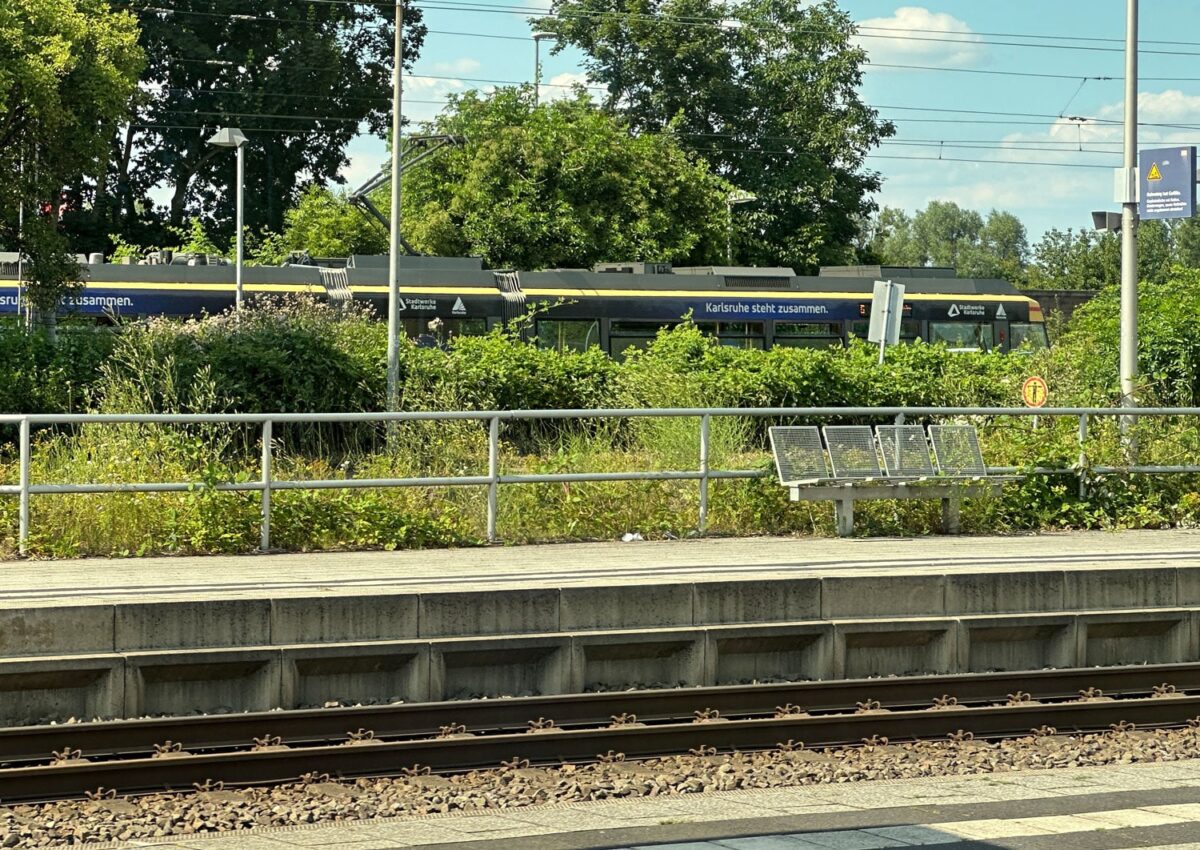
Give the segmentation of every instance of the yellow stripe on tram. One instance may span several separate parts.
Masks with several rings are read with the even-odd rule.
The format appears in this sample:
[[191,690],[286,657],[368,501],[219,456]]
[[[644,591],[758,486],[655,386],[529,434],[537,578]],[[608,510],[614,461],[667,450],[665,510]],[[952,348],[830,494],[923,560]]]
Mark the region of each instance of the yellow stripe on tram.
[[[601,298],[605,297],[644,298],[746,300],[751,301],[816,300],[865,301],[871,298],[870,292],[757,291],[749,292],[722,290],[675,290],[531,288],[523,290],[528,297],[556,297]],[[84,287],[89,290],[125,289],[141,291],[210,292],[233,293],[235,283],[123,281],[87,281]],[[1029,303],[1033,312],[1041,313],[1040,306],[1028,296],[1010,295],[948,293],[906,293],[905,301],[938,301],[968,303]],[[430,286],[424,287],[402,286],[399,291],[405,295],[497,296],[499,290],[489,287]],[[250,292],[324,294],[325,288],[320,284],[246,283],[243,288]],[[353,293],[368,295],[388,293],[388,286],[357,285],[349,287]],[[0,281],[0,287],[17,289],[17,281]]]

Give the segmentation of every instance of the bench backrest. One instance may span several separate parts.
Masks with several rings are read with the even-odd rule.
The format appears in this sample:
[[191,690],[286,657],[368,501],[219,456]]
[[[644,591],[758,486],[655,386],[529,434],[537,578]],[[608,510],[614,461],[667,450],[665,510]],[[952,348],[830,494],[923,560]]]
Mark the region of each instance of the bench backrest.
[[880,465],[874,437],[870,426],[825,426],[823,430],[829,454],[834,477],[840,479],[882,478],[883,474]]
[[918,425],[877,426],[876,434],[885,472],[888,477],[916,478],[934,476],[934,468],[929,445],[924,428]]
[[987,468],[982,455],[975,426],[967,425],[930,425],[929,432],[939,474],[950,476],[987,476]]
[[976,427],[968,425],[929,425],[927,439],[925,429],[918,425],[880,426],[873,431],[870,426],[772,426],[768,431],[777,472],[782,484],[812,483],[825,480],[906,479],[937,477],[986,477],[988,471],[980,449]]
[[819,430],[816,426],[774,426],[769,429],[769,437],[780,482],[785,484],[829,478],[829,472]]

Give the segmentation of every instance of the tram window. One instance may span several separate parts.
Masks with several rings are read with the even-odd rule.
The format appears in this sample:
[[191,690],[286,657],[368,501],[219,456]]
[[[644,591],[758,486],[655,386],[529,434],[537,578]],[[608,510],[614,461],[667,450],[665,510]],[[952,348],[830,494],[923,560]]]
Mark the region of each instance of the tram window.
[[647,321],[612,321],[610,328],[610,353],[616,360],[623,360],[625,354],[630,348],[645,349],[654,341],[660,329],[669,329],[674,327],[676,323]]
[[775,337],[798,337],[841,336],[841,327],[839,323],[776,323],[775,330]]
[[1010,322],[1010,331],[1011,349],[1016,350],[1027,344],[1031,348],[1035,350],[1048,348],[1048,341],[1045,326],[1041,324]]
[[460,336],[478,336],[487,334],[487,320],[483,318],[471,318],[409,317],[402,320],[405,335],[417,341],[420,346],[431,347],[441,346]]
[[[915,320],[904,320],[901,322],[900,337],[901,343],[913,343],[920,337],[920,322]],[[855,321],[850,324],[850,334],[856,338],[867,339],[869,330],[869,322],[863,321]]]
[[963,352],[976,351],[989,351],[993,346],[993,329],[992,324],[961,322],[930,322],[930,338],[933,343],[945,343],[950,350]]
[[538,320],[536,326],[537,343],[540,348],[560,351],[586,351],[589,347],[600,344],[600,329],[598,320]]
[[443,332],[446,338],[450,339],[460,336],[481,336],[487,334],[487,320],[483,318],[452,318],[443,320]]
[[765,346],[764,324],[759,322],[698,322],[697,326],[699,330],[707,335],[716,335],[721,346],[763,350]]

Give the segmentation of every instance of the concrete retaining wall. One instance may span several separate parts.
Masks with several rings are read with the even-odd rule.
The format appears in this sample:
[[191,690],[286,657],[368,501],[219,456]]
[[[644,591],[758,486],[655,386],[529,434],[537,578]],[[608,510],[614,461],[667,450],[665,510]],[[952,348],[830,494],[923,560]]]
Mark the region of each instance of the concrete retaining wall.
[[1172,608],[924,619],[814,620],[769,624],[547,633],[524,635],[241,647],[216,650],[176,650],[0,660],[0,724],[15,725],[67,717],[113,717],[310,707],[333,703],[424,701],[494,695],[550,694],[632,686],[700,686],[754,681],[795,680],[1188,661],[1200,658],[1200,610]]
[[932,620],[977,616],[1139,609],[1200,609],[1200,566],[1138,569],[1083,569],[1062,571],[832,576],[823,578],[670,583],[480,590],[428,593],[333,594],[314,598],[291,597],[53,606],[0,609],[0,658],[345,642],[428,640],[457,637],[591,632],[777,623],[928,618]]
[[0,609],[0,725],[62,718],[257,710],[362,702],[424,701],[487,695],[547,694],[635,686],[712,685],[761,680],[795,680],[1200,660],[1200,566],[1129,570],[1088,568],[1033,572],[855,575],[820,578],[701,582],[349,595],[52,606]]

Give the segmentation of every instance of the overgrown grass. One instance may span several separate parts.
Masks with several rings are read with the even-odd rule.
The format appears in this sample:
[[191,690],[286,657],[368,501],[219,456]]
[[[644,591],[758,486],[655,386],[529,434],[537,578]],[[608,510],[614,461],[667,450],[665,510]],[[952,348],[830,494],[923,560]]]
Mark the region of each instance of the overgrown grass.
[[[48,557],[250,552],[259,544],[259,495],[252,493],[229,493],[200,489],[189,493],[37,496],[34,500],[31,552]],[[481,486],[398,489],[277,490],[273,495],[272,540],[276,547],[290,551],[466,546],[484,543],[486,492]],[[249,437],[223,425],[184,430],[160,426],[103,425],[38,438],[32,471],[36,482],[190,481],[210,484],[257,479],[256,453],[237,450]],[[1077,476],[1032,475],[1005,488],[1001,497],[968,500],[961,518],[965,532],[990,533],[1045,529],[1193,526],[1200,518],[1200,480],[1195,476],[1105,476],[1089,481],[1086,496],[1080,496]],[[690,480],[507,485],[500,487],[499,534],[506,543],[608,539],[633,531],[648,539],[693,536],[698,532],[699,486]],[[589,431],[549,438],[532,454],[506,441],[501,460],[504,473],[606,472],[697,468],[697,419],[660,420],[662,427],[640,427],[632,437],[605,423]],[[407,423],[397,430],[387,451],[351,456],[339,464],[292,454],[279,444],[275,471],[280,480],[480,475],[487,469],[486,430],[478,423]],[[791,504],[772,476],[752,480],[723,480],[710,483],[708,533],[721,535],[788,534],[832,535],[832,505]],[[984,452],[991,463],[1069,468],[1077,459],[1076,421],[1041,422],[1012,418],[983,426]],[[859,504],[856,526],[863,535],[909,535],[936,532],[940,521],[938,502],[882,501]],[[731,419],[728,427],[712,429],[712,468],[769,470],[770,460],[749,420]],[[1200,449],[1195,430],[1185,423],[1161,421],[1138,426],[1146,463],[1176,463]],[[1119,462],[1123,448],[1115,426],[1097,424],[1088,447],[1093,465]],[[16,499],[4,498],[0,503],[0,549],[11,556],[15,547]],[[13,479],[11,462],[2,472]]]
[[[720,347],[687,324],[661,336],[649,349],[618,364],[597,351],[563,355],[537,349],[503,333],[459,340],[446,350],[403,347],[403,406],[413,410],[659,407],[1009,406],[1017,403],[1020,382],[1031,373],[1050,381],[1053,404],[1112,404],[1115,341],[1104,295],[1075,319],[1053,352],[1010,355],[953,355],[936,346],[894,348],[881,368],[866,345],[839,351],[747,351]],[[380,324],[365,312],[303,301],[262,303],[237,323],[223,317],[184,323],[156,321],[101,338],[78,337],[61,352],[37,342],[4,342],[23,377],[2,397],[17,410],[91,409],[103,412],[352,411],[380,408],[384,357]],[[186,493],[35,496],[30,550],[40,557],[249,552],[259,544],[259,494],[214,491],[214,485],[258,480],[260,431],[248,426],[90,425],[37,431],[31,472],[36,483],[188,482],[201,485]],[[486,537],[486,491],[481,486],[399,489],[276,490],[273,496],[272,544],[290,551],[477,545]],[[395,425],[277,427],[274,438],[275,478],[296,481],[487,474],[487,425],[476,420]],[[1030,475],[993,498],[970,500],[962,513],[963,530],[982,533],[1049,529],[1194,526],[1200,522],[1200,480],[1195,476],[1108,475],[1090,481],[1081,496],[1078,476]],[[502,485],[499,502],[499,534],[505,542],[608,539],[633,531],[645,537],[685,537],[698,533],[699,487],[693,480]],[[699,417],[504,423],[500,462],[505,474],[695,469],[699,468]],[[1186,275],[1145,295],[1156,308],[1143,331],[1144,402],[1192,403],[1197,382],[1191,329],[1200,310],[1200,281]],[[833,534],[832,505],[792,504],[769,474],[759,479],[711,481],[707,531],[712,534]],[[975,420],[991,465],[1071,469],[1081,464],[1076,421],[1009,417]],[[709,468],[771,471],[763,419],[731,417],[711,420]],[[1142,464],[1191,464],[1200,458],[1200,433],[1190,421],[1145,419],[1134,427]],[[937,502],[879,502],[859,504],[856,523],[861,534],[917,534],[936,530],[941,516]],[[1115,421],[1091,421],[1083,467],[1123,466],[1127,449]],[[0,556],[16,552],[17,499],[0,495]],[[42,375],[63,371],[72,356],[70,379],[21,406],[20,397],[38,387],[18,363]],[[17,480],[12,429],[0,432],[0,483]]]

